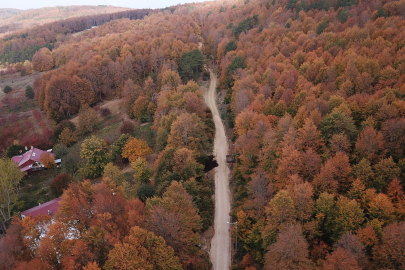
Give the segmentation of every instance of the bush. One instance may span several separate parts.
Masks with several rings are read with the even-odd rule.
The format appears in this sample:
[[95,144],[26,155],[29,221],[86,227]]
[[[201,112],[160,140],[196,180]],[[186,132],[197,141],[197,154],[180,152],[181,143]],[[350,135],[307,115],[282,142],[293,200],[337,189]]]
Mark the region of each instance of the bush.
[[57,125],[54,131],[53,136],[54,140],[56,141],[58,140],[60,135],[65,128],[67,128],[71,130],[71,131],[75,131],[76,129],[76,128],[75,124],[68,120],[63,120]]
[[5,86],[3,90],[3,92],[7,94],[12,91],[12,88],[9,86]]
[[94,129],[98,122],[98,117],[96,111],[92,108],[91,108],[87,105],[83,105],[79,112],[79,116],[78,128],[80,132],[80,133],[84,134],[88,133],[93,132]]
[[41,122],[42,118],[42,115],[39,110],[35,109],[34,111],[33,109],[33,115],[37,122]]
[[[112,146],[111,149],[112,149],[112,153],[113,157],[117,157],[117,156],[121,157],[123,149],[128,140],[131,136],[132,135],[126,134],[122,134],[116,141]],[[128,161],[127,159],[123,162],[127,162]]]
[[53,195],[57,197],[61,196],[63,194],[63,190],[68,188],[69,185],[72,181],[71,177],[66,173],[63,173],[56,176],[51,183],[49,187]]
[[27,85],[25,92],[26,97],[30,99],[33,99],[35,95],[34,91],[30,85]]
[[100,108],[100,115],[104,118],[106,118],[110,116],[111,115],[111,111],[107,108]]
[[70,146],[76,142],[77,142],[78,138],[77,133],[76,131],[73,131],[68,128],[65,128],[61,133],[59,136],[59,142],[67,146]]
[[75,153],[69,153],[64,159],[62,163],[62,167],[64,170],[66,172],[72,175],[74,175],[79,169],[79,157],[75,155],[73,154]]
[[131,134],[133,133],[135,129],[135,125],[131,122],[129,121],[125,121],[120,128],[120,133],[123,134]]
[[61,144],[58,144],[54,146],[52,151],[55,155],[55,158],[58,159],[62,158],[68,154],[68,149],[65,145]]

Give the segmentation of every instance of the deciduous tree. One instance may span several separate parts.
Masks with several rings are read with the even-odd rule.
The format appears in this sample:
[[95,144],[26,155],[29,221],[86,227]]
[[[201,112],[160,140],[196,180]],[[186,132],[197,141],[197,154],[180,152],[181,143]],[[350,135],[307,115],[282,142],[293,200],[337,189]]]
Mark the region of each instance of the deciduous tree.
[[84,140],[81,146],[80,157],[84,159],[85,163],[82,168],[83,171],[87,176],[94,177],[101,175],[103,171],[105,166],[106,166],[110,159],[105,141],[93,135],[91,138]]
[[400,172],[400,168],[398,166],[394,161],[392,157],[390,157],[385,159],[381,159],[379,163],[375,164],[373,167],[375,174],[374,182],[373,183],[373,187],[377,189],[379,191],[385,191],[388,185],[393,179],[398,177]]
[[146,182],[147,184],[150,180],[152,176],[152,171],[149,167],[149,165],[145,158],[141,157],[140,157],[135,160],[135,161],[131,163],[131,167],[134,172],[134,181],[137,183]]
[[264,269],[312,269],[313,267],[311,260],[309,259],[308,244],[306,240],[302,235],[301,227],[296,224],[292,224],[285,227],[280,233],[277,237],[277,241],[269,247],[269,251],[266,255],[266,260]]
[[128,236],[122,242],[115,245],[113,249],[109,252],[106,264],[106,269],[152,269],[182,269],[179,259],[174,253],[173,249],[169,246],[167,246],[163,238],[155,235],[155,234],[139,227],[135,226],[131,230]]
[[356,142],[356,146],[355,151],[358,159],[366,158],[374,164],[379,158],[383,156],[384,152],[384,144],[383,135],[379,132],[377,133],[372,127],[368,126],[359,134]]
[[123,180],[125,180],[125,178],[123,174],[120,169],[111,162],[104,167],[103,178],[108,178],[114,182],[117,186],[122,184]]
[[344,249],[339,247],[331,254],[326,255],[326,259],[323,263],[323,268],[326,269],[340,270],[341,269],[355,270],[359,270],[363,269],[359,267],[356,259],[355,255],[351,254],[350,251]]
[[152,198],[147,201],[146,208],[149,217],[147,220],[150,229],[156,234],[163,237],[169,246],[173,247],[176,255],[178,255],[184,267],[185,265],[196,263],[192,260],[199,253],[199,249],[194,246],[200,242],[199,236],[197,233],[201,227],[200,218],[190,196],[183,187],[182,184],[174,181],[162,196],[162,198]]
[[350,187],[352,181],[350,178],[351,167],[349,162],[349,158],[346,154],[342,152],[338,152],[335,156],[327,160],[314,180],[314,187],[320,192],[324,192],[335,193],[340,190],[345,191]]
[[98,121],[98,116],[96,111],[88,106],[87,103],[80,108],[79,114],[78,129],[80,133],[85,134],[93,131],[94,127],[97,125]]
[[368,263],[365,251],[365,247],[364,246],[360,241],[358,236],[349,232],[345,232],[335,244],[334,247],[335,249],[342,248],[347,251],[348,251],[353,255],[354,255],[359,266],[362,268],[366,267]]
[[373,257],[376,262],[378,266],[386,268],[401,269],[405,264],[405,258],[403,255],[405,251],[405,247],[403,244],[405,240],[405,222],[398,223],[396,222],[389,225],[384,228],[380,244],[375,246],[373,250]]
[[39,161],[43,164],[45,168],[49,168],[49,169],[57,167],[56,166],[55,159],[53,154],[47,152],[43,152],[45,153],[41,154]]
[[266,206],[267,224],[264,234],[264,242],[269,244],[275,241],[275,235],[279,229],[283,228],[288,224],[294,222],[296,218],[296,213],[293,200],[291,196],[287,190],[281,190],[271,199],[267,207]]
[[56,197],[62,196],[63,190],[67,189],[69,185],[72,181],[71,177],[66,173],[63,173],[56,176],[55,177],[52,181],[49,187],[50,187],[52,194]]
[[333,221],[329,224],[332,234],[331,238],[335,240],[339,239],[340,236],[345,232],[355,232],[359,228],[362,223],[364,219],[364,213],[359,204],[355,200],[351,200],[343,196],[339,196],[337,201],[335,210],[333,212]]
[[260,219],[264,212],[264,206],[268,203],[271,198],[273,194],[273,189],[272,185],[269,180],[266,176],[264,171],[260,169],[256,171],[248,185],[248,188],[252,196],[252,197],[254,204],[257,209],[258,219]]
[[135,138],[129,138],[123,148],[122,155],[122,157],[127,158],[131,162],[133,162],[140,157],[143,158],[151,154],[152,154],[152,150],[144,140]]
[[15,162],[7,158],[2,158],[0,161],[0,205],[1,205],[0,209],[2,230],[5,232],[6,230],[6,223],[11,219],[13,215],[14,207],[18,199],[17,188],[23,176],[23,174]]
[[45,71],[49,70],[54,66],[54,62],[52,57],[51,52],[48,48],[42,48],[41,50],[37,51],[34,55],[32,59],[32,65],[34,70],[39,71]]
[[210,153],[211,147],[206,131],[206,126],[196,114],[183,113],[173,122],[168,140],[168,145],[174,148],[184,147],[192,150],[196,157],[206,157]]

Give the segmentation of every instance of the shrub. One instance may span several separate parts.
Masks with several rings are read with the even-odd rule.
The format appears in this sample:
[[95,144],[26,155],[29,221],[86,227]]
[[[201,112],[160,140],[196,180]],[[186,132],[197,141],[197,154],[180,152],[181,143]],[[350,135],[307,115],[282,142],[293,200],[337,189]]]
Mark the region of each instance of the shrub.
[[54,146],[52,151],[53,151],[54,155],[55,153],[55,158],[58,159],[62,158],[68,154],[68,149],[65,145],[61,144],[58,144]]
[[58,140],[60,135],[65,128],[67,128],[71,130],[71,131],[75,131],[76,129],[76,128],[75,124],[68,120],[63,120],[57,125],[54,131],[53,136],[54,140]]
[[100,108],[100,115],[104,118],[106,118],[110,116],[111,115],[111,111],[107,108]]
[[91,108],[87,105],[83,105],[79,112],[79,119],[78,128],[80,132],[80,133],[84,134],[89,133],[93,131],[98,122],[98,117],[96,111],[92,108]]
[[56,176],[51,183],[49,187],[53,195],[57,197],[61,196],[63,194],[63,190],[68,188],[69,185],[72,181],[71,177],[66,173],[63,173]]
[[75,153],[69,153],[64,159],[62,165],[62,169],[63,167],[64,171],[72,175],[74,175],[79,169],[79,157],[74,154]]
[[3,92],[7,94],[12,91],[12,88],[9,86],[5,86],[3,90]]
[[36,121],[40,122],[42,119],[42,115],[39,110],[38,111],[37,109],[33,111],[33,115],[36,120]]
[[77,142],[78,139],[76,131],[73,131],[68,128],[65,128],[61,133],[59,136],[59,142],[67,146],[70,146],[76,142]]
[[130,121],[125,121],[120,128],[120,133],[123,134],[131,134],[133,133],[135,129],[135,125]]

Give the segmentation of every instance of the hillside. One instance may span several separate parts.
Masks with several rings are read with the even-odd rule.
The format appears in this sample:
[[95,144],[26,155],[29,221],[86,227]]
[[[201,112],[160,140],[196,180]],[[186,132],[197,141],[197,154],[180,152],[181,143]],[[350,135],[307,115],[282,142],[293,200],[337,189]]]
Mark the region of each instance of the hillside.
[[[129,265],[136,269],[141,262],[150,268],[191,269],[208,269],[224,256],[217,252],[209,256],[210,246],[207,232],[212,232],[214,209],[214,183],[225,181],[211,172],[215,124],[225,124],[230,150],[235,164],[229,164],[231,196],[230,222],[237,222],[237,249],[231,249],[233,269],[402,269],[405,263],[405,1],[364,1],[336,0],[320,1],[270,0],[243,0],[179,5],[162,10],[127,11],[106,17],[81,17],[39,26],[22,35],[16,35],[0,40],[0,55],[2,62],[17,63],[0,74],[12,82],[17,71],[42,72],[33,82],[34,98],[24,97],[22,91],[12,91],[1,100],[0,148],[6,152],[24,145],[47,147],[55,146],[64,158],[63,172],[48,170],[47,180],[37,178],[34,188],[22,182],[23,188],[12,208],[13,214],[37,203],[36,194],[51,200],[63,193],[60,212],[52,223],[47,217],[22,221],[16,218],[11,226],[1,219],[3,227],[9,226],[5,237],[0,240],[0,259],[8,269],[29,266],[33,268],[62,268],[113,269]],[[206,66],[214,71],[210,95],[210,107],[215,108],[214,93],[220,110],[213,114],[203,100],[210,75]],[[222,227],[235,245],[235,228]],[[156,249],[144,243],[146,239],[158,239]],[[51,224],[45,234],[36,229],[42,224]],[[226,143],[221,143],[221,163],[226,152]],[[133,174],[121,174],[125,166],[131,166]],[[27,134],[23,128],[33,126],[34,134]],[[78,233],[73,237],[64,234],[73,231]],[[114,104],[114,113],[105,104]],[[214,240],[212,250],[219,251]],[[223,215],[222,226],[229,219]],[[143,257],[129,256],[141,252]],[[227,171],[222,163],[220,171]]]
[[[113,13],[121,11],[128,10],[128,8],[109,6],[59,6],[55,7],[49,7],[37,9],[31,9],[23,11],[14,10],[10,9],[0,10],[0,37],[12,31],[14,31],[31,28],[40,25],[69,18],[100,14]],[[10,17],[6,15],[10,13]]]
[[5,19],[20,13],[24,11],[22,10],[6,8],[0,8],[0,22]]

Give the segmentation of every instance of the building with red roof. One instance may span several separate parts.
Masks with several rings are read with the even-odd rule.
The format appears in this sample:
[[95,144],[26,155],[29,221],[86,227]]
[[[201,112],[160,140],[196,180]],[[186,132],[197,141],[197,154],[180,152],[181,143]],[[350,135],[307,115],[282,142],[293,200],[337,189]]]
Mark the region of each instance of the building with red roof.
[[38,215],[48,215],[52,216],[57,212],[59,207],[59,203],[61,199],[61,197],[60,197],[53,200],[47,202],[43,204],[39,204],[39,205],[33,208],[21,212],[21,215],[23,219],[28,216],[30,216],[34,218]]
[[[53,153],[51,153],[51,150],[45,151],[35,148],[31,147],[31,149],[23,154],[21,155],[16,156],[12,157],[12,159],[19,167],[21,172],[27,172],[29,175],[31,172],[43,170],[45,169],[44,165],[40,162],[40,158],[42,154],[49,152],[53,155]],[[57,163],[56,159],[55,162]]]

